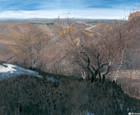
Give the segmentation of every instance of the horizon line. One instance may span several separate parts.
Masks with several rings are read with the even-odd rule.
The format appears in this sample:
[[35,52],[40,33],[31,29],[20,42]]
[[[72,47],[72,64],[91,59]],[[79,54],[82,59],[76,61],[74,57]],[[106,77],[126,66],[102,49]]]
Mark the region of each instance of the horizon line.
[[113,9],[115,10],[105,9],[96,9],[80,10],[74,10],[64,9],[66,10],[62,9],[64,10],[44,10],[28,11],[21,10],[17,11],[8,11],[0,12],[0,19],[32,19],[34,18],[45,19],[43,18],[47,19],[51,19],[58,18],[58,17],[62,19],[62,18],[66,18],[83,19],[120,19],[122,20],[127,19],[130,12],[127,11],[127,12],[123,10]]

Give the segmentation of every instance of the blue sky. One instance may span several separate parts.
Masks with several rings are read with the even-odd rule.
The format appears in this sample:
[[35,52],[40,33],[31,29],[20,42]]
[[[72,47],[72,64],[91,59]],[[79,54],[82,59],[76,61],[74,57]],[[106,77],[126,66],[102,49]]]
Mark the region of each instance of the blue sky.
[[140,1],[140,0],[0,0],[0,18],[56,18],[59,16],[64,18],[65,17],[70,16],[68,17],[79,18],[102,18],[109,19],[107,18],[113,19],[126,18],[123,16],[127,15],[128,12],[139,5]]

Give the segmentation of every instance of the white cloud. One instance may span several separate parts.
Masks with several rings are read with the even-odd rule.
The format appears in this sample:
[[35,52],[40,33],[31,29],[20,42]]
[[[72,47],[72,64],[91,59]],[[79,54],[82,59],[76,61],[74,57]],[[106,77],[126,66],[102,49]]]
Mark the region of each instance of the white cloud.
[[20,19],[37,18],[57,18],[59,16],[62,18],[70,17],[71,18],[81,18],[98,19],[121,19],[126,18],[124,17],[128,15],[128,13],[126,13],[122,10],[103,9],[96,9],[80,10],[74,10],[64,9],[66,10],[62,9],[64,10],[44,10],[28,11],[22,11],[24,10],[18,11],[8,11],[0,12],[0,19],[7,18],[16,18]]

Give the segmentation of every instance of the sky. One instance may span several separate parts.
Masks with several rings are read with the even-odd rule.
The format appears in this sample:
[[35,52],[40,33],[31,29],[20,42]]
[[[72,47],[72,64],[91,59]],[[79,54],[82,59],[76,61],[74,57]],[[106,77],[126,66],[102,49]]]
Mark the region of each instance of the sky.
[[57,18],[58,16],[61,18],[65,18],[69,17],[74,18],[79,18],[98,19],[122,19],[127,18],[128,13],[134,9],[137,9],[139,6],[140,0],[0,0],[0,19],[6,18],[17,18],[21,19],[34,18]]

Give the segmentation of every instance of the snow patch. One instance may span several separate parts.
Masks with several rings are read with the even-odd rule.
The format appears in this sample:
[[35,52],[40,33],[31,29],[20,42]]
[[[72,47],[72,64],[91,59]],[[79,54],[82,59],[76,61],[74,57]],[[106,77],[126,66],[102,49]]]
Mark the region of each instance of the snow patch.
[[61,84],[62,83],[58,80],[52,77],[48,77],[47,80],[48,81],[55,83],[57,83]]
[[7,78],[16,77],[20,75],[30,75],[40,78],[42,78],[41,74],[40,76],[38,72],[33,71],[26,69],[23,68],[12,64],[8,64],[4,63],[3,65],[0,65],[0,80],[6,79]]

